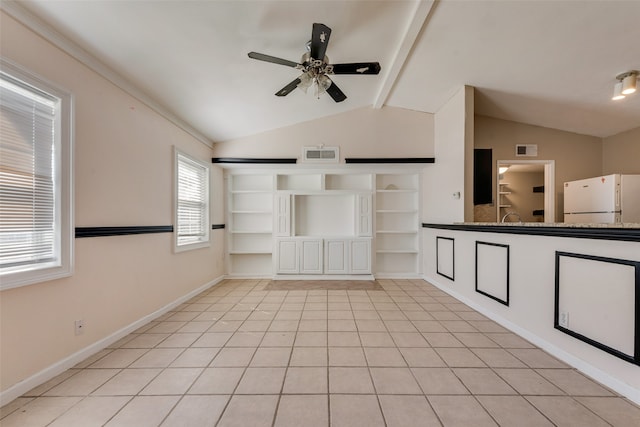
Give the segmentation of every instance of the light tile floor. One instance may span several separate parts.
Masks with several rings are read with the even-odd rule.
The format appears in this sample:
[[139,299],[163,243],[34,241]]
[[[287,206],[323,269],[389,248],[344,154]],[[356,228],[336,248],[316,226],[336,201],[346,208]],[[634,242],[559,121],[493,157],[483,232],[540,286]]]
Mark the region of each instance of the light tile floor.
[[299,290],[289,291],[264,291],[265,280],[226,280],[2,408],[0,424],[4,427],[49,426],[221,426],[333,426],[337,427],[414,426],[640,426],[639,408],[422,280],[381,280],[384,291]]

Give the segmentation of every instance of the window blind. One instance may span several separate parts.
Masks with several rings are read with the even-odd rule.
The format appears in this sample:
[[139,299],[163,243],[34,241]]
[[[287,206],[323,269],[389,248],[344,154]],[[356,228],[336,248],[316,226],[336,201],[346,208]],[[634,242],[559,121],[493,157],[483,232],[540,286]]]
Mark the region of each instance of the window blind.
[[59,264],[60,258],[60,235],[56,202],[59,197],[59,189],[56,183],[56,142],[61,100],[2,72],[0,78],[0,261],[0,272],[28,270]]
[[179,246],[208,241],[208,210],[207,206],[208,202],[208,171],[207,167],[195,161],[180,153],[177,153],[178,178],[177,179],[178,192],[177,197],[177,245]]

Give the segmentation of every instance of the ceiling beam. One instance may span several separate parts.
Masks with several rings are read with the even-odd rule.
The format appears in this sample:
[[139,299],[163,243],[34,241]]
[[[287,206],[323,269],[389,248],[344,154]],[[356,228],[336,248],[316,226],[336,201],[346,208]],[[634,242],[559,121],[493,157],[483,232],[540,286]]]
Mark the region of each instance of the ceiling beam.
[[418,0],[412,17],[406,29],[404,36],[396,50],[396,54],[387,73],[376,98],[373,104],[373,108],[379,109],[383,106],[396,82],[405,63],[432,9],[437,0]]

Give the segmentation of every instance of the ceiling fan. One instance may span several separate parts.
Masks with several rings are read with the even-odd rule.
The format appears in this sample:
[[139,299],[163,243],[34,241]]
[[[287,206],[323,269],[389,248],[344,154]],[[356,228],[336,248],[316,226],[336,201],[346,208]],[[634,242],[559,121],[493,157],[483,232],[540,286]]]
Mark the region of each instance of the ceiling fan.
[[329,27],[320,23],[313,23],[312,38],[307,44],[307,52],[303,55],[299,63],[256,52],[249,52],[248,56],[253,59],[284,65],[301,70],[302,74],[277,92],[275,96],[286,96],[298,87],[306,91],[310,86],[315,85],[317,96],[326,91],[336,103],[344,101],[347,97],[328,76],[332,74],[370,74],[377,75],[381,68],[379,62],[369,62],[334,64],[329,64],[329,58],[325,55],[331,32]]

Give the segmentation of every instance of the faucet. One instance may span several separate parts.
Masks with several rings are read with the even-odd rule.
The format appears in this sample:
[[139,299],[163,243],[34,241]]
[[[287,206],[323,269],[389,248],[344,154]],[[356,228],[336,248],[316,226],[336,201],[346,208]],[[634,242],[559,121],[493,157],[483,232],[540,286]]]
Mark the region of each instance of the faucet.
[[504,223],[507,217],[511,216],[509,215],[514,215],[518,217],[518,220],[521,224],[522,222],[522,220],[520,216],[517,212],[507,212],[502,218],[501,223]]

